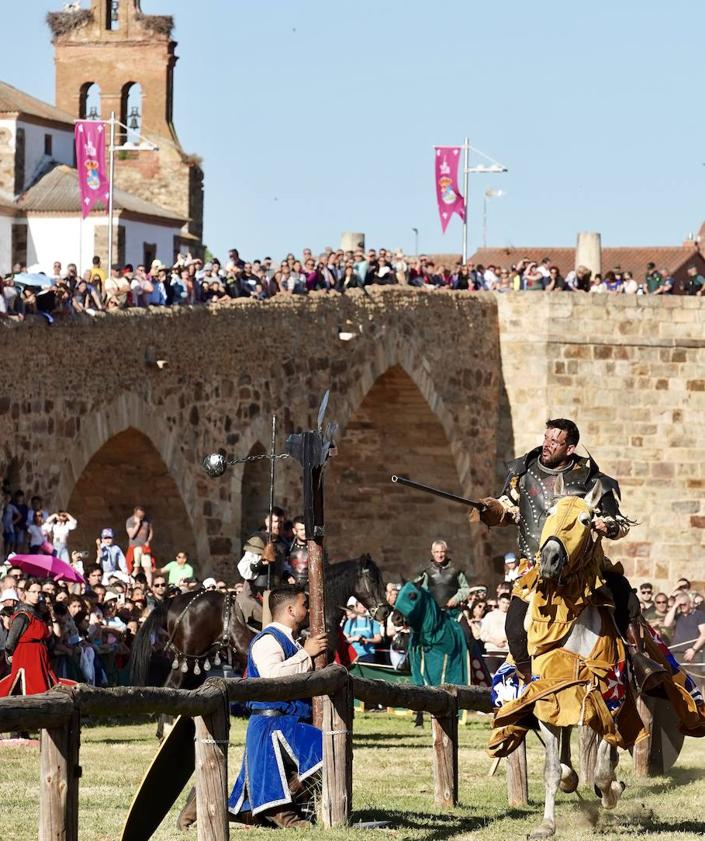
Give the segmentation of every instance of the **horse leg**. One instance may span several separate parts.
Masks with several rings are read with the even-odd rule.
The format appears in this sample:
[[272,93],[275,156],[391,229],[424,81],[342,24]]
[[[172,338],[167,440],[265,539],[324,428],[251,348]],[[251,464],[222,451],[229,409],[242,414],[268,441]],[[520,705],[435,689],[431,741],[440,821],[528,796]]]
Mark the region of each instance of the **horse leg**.
[[617,748],[602,740],[598,748],[594,779],[596,792],[600,795],[603,808],[608,809],[615,808],[626,786],[622,781],[617,781],[615,771],[619,760]]
[[561,771],[560,790],[565,793],[573,793],[577,789],[579,781],[578,775],[572,766],[571,747],[571,742],[572,726],[562,728],[560,739],[560,757]]
[[545,806],[543,819],[540,825],[531,832],[528,837],[532,841],[552,837],[555,833],[555,801],[561,778],[560,745],[561,728],[539,722],[540,729],[544,740],[546,754],[544,770],[545,782]]

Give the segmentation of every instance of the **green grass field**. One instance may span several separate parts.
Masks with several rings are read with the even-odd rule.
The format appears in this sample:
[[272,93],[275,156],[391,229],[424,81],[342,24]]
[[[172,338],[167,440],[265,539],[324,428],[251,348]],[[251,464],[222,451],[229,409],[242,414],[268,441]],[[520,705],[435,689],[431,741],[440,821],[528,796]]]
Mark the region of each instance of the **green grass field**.
[[[422,841],[523,839],[542,815],[542,751],[536,738],[529,736],[530,806],[524,809],[507,809],[504,764],[493,778],[488,777],[490,762],[483,751],[488,719],[474,716],[468,725],[460,728],[460,806],[445,814],[434,807],[429,724],[417,730],[411,718],[368,713],[355,716],[354,820],[390,820],[391,828],[364,834]],[[628,786],[617,811],[599,817],[596,826],[580,808],[575,795],[559,795],[557,838],[578,841],[594,836],[605,839],[629,836],[658,839],[694,839],[705,833],[705,744],[689,738],[671,775],[635,783],[629,756],[623,753],[619,776]],[[133,795],[157,747],[152,723],[139,725],[85,726],[82,732],[81,762],[83,771],[80,790],[80,838],[84,841],[113,841],[118,837]],[[5,746],[0,742],[0,841],[29,841],[38,837],[38,748]],[[245,835],[252,840],[289,835],[308,838],[322,835],[320,827],[305,831],[245,830],[232,827],[231,838]],[[232,720],[229,776],[232,781],[239,770],[245,722]],[[184,837],[174,828],[178,805],[153,838],[160,840],[195,837],[195,830]],[[325,833],[333,841],[364,837],[360,830],[348,829]],[[589,791],[582,791],[587,803],[597,803]]]

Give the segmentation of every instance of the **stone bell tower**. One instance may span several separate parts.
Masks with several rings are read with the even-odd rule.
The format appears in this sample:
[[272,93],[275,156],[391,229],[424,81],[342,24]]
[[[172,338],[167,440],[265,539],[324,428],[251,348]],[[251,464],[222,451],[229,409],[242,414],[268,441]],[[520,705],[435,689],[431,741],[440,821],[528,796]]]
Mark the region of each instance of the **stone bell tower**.
[[143,13],[140,0],[90,0],[90,8],[82,8],[79,3],[47,16],[55,48],[56,106],[80,118],[100,117],[107,120],[112,112],[129,129],[118,131],[118,145],[133,141],[139,133],[160,147],[158,152],[119,151],[116,160],[116,183],[119,187],[172,211],[189,220],[182,230],[182,244],[197,253],[202,246],[203,202],[203,174],[198,157],[184,153],[173,124],[174,71],[177,60],[172,32],[174,24],[172,16],[148,15]]

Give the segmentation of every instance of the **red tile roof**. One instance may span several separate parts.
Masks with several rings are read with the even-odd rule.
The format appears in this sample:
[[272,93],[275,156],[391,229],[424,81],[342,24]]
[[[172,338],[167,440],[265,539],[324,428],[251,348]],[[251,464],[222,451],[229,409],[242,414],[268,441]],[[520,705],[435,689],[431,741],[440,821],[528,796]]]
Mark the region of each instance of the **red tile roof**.
[[[654,262],[658,270],[667,269],[673,273],[690,258],[699,254],[694,246],[686,246],[603,247],[602,252],[602,274],[619,267],[623,271],[630,271],[636,279],[640,279],[645,275],[647,262]],[[575,268],[575,248],[553,247],[530,247],[524,248],[481,248],[470,257],[471,262],[485,266],[492,265],[509,268],[523,258],[538,262],[547,257],[557,266],[563,276]]]

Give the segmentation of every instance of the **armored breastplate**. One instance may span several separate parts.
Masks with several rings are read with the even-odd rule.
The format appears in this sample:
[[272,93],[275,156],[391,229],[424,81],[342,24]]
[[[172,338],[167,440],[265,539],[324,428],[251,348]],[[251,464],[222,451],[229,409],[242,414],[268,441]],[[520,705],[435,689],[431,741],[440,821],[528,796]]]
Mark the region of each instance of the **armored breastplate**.
[[446,608],[447,603],[457,592],[459,588],[458,577],[458,573],[452,563],[440,567],[432,563],[427,570],[428,590],[440,608]]
[[539,543],[545,519],[556,498],[555,485],[559,475],[563,477],[564,493],[583,497],[587,491],[586,485],[589,475],[589,469],[580,463],[559,473],[550,472],[542,467],[537,459],[519,479],[518,487],[520,495],[519,508],[520,515],[519,528],[519,549],[522,556],[530,560],[534,559],[540,548]]
[[300,543],[295,540],[290,550],[289,561],[290,568],[298,585],[306,584],[308,580],[308,553],[306,543]]

